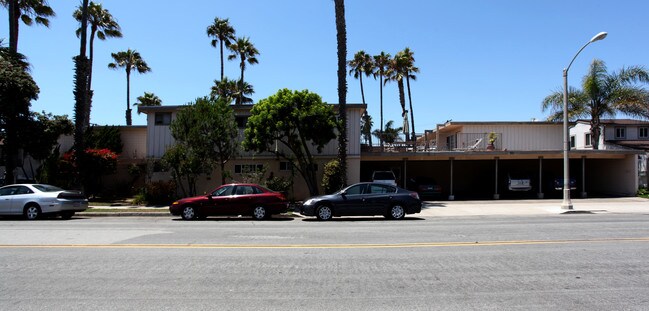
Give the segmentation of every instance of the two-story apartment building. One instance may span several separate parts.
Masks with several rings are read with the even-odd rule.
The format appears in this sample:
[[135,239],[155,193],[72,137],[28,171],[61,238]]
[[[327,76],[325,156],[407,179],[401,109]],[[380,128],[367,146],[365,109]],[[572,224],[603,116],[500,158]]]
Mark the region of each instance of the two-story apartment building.
[[[271,153],[256,153],[249,151],[240,150],[239,155],[234,159],[228,162],[225,169],[231,173],[231,181],[245,181],[251,171],[263,170],[267,177],[271,175],[294,180],[293,189],[289,191],[291,196],[299,200],[308,198],[308,189],[301,176],[296,172],[292,170],[292,165],[283,159],[279,159]],[[175,119],[177,112],[186,106],[139,106],[138,111],[147,114],[147,122],[146,157],[150,159],[160,159],[168,148],[175,143],[170,130],[170,123]],[[360,120],[366,106],[361,104],[347,104],[347,134],[348,146],[347,150],[348,174],[348,183],[354,183],[360,180],[359,168],[361,159],[360,128]],[[318,181],[322,180],[324,165],[329,161],[338,157],[338,140],[331,140],[319,154],[314,146],[311,151],[316,159],[317,165],[316,169]],[[242,141],[247,120],[251,113],[252,105],[232,105],[239,130],[239,140]],[[197,191],[200,193],[211,190],[220,185],[220,172],[217,168],[211,176],[207,176],[197,182]],[[152,179],[169,179],[170,175],[166,172],[155,172]],[[280,143],[277,148],[284,148]],[[338,106],[332,105],[335,110]]]
[[[647,187],[647,169],[649,154],[649,122],[629,119],[601,119],[599,143],[598,145],[600,150],[634,150],[643,151],[638,156],[638,171],[639,185],[643,187]],[[572,149],[581,150],[593,150],[591,139],[590,121],[586,120],[578,120],[575,125],[570,131],[570,143]]]

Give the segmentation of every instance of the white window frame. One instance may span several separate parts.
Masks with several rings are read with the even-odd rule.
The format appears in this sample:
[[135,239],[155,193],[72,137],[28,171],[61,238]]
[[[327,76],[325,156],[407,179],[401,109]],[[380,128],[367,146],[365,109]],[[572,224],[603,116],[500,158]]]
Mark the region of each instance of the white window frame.
[[585,146],[587,147],[591,147],[592,145],[591,141],[593,140],[591,140],[592,134],[590,133],[585,133],[584,137],[585,139]]
[[638,130],[638,137],[641,139],[649,139],[649,127],[640,127]]
[[626,137],[626,127],[615,127],[615,139],[625,139]]

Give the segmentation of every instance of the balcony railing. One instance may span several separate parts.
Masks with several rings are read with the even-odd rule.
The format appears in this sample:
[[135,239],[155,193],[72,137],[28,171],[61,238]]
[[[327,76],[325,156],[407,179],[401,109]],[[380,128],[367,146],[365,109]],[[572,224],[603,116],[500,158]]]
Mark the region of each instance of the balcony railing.
[[[437,152],[460,151],[477,151],[498,150],[502,150],[502,133],[496,133],[492,134],[486,133],[459,133],[449,136],[443,136],[444,142],[435,142],[436,137],[429,133],[425,134],[416,134],[416,141],[405,141],[403,135],[398,138],[396,142],[391,144],[385,143],[382,149],[380,146],[378,140],[373,137],[373,145],[362,144],[361,152]],[[495,137],[493,144],[489,145],[490,136]]]

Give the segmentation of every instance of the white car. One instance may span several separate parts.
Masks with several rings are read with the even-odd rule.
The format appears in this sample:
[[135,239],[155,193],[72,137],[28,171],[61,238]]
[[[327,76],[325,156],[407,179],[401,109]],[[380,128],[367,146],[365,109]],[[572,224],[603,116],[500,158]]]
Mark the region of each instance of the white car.
[[32,220],[38,219],[43,215],[59,215],[64,219],[70,219],[77,212],[85,211],[88,207],[88,200],[80,191],[67,191],[51,185],[43,184],[14,184],[5,186],[0,188],[0,215],[23,215],[25,219]]
[[381,183],[390,185],[394,186],[397,186],[396,178],[394,173],[391,171],[374,171],[372,177],[372,181],[376,183]]

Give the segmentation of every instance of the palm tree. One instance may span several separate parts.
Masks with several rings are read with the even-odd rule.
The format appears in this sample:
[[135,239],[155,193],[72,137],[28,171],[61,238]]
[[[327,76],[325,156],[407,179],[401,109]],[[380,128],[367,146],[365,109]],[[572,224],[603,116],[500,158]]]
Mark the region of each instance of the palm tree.
[[[388,63],[388,68],[385,74],[386,78],[385,83],[392,81],[397,81],[399,100],[402,110],[402,118],[405,120],[407,112],[405,104],[405,100],[404,85],[403,81],[405,76],[405,58],[402,52],[398,52]],[[406,135],[406,140],[409,140],[409,133],[406,129],[405,133]],[[404,127],[408,125],[404,123]]]
[[410,112],[412,129],[411,130],[411,138],[413,141],[416,140],[416,135],[414,119],[414,115],[411,96],[410,80],[416,81],[416,77],[413,73],[419,73],[419,68],[414,65],[414,52],[407,47],[401,52],[404,59],[404,65],[406,81],[409,103]]
[[81,19],[80,46],[79,55],[74,58],[75,69],[74,80],[74,88],[73,93],[75,98],[74,113],[74,150],[76,154],[75,164],[77,168],[78,178],[73,179],[73,184],[79,187],[83,190],[85,187],[85,178],[87,170],[84,159],[85,145],[84,137],[86,128],[84,125],[86,120],[85,116],[86,108],[89,99],[87,80],[88,82],[89,61],[86,55],[88,14],[89,0],[83,0],[81,7]]
[[[383,80],[391,58],[391,55],[382,51],[379,55],[373,56],[374,60],[374,64],[375,70],[373,74],[375,78],[379,75],[380,81],[380,132],[383,132],[383,86],[384,82]],[[380,141],[380,146],[383,147],[383,142],[382,135],[379,135],[378,137]]]
[[368,145],[368,146],[372,146],[372,132],[371,130],[373,125],[373,121],[371,116],[365,111],[361,119],[362,124],[361,125],[361,133],[365,141]]
[[349,74],[354,76],[354,78],[359,79],[362,98],[362,103],[366,104],[364,96],[363,81],[362,76],[364,75],[368,77],[373,74],[374,68],[374,63],[371,55],[362,50],[357,52],[352,60],[348,61],[348,64],[350,68]]
[[[215,84],[212,88],[211,95],[213,97],[219,97],[225,99],[229,104],[234,100],[236,105],[248,104],[253,102],[252,98],[245,95],[251,95],[255,92],[252,86],[246,82],[240,85],[239,81],[231,80],[226,77],[222,81],[214,80]],[[243,86],[242,90],[238,89]]]
[[[249,40],[246,36],[241,38],[237,38],[236,42],[232,43],[228,48],[234,53],[228,56],[228,60],[232,60],[238,58],[240,59],[241,76],[239,82],[240,86],[239,89],[243,89],[244,78],[244,74],[246,63],[251,65],[259,63],[256,57],[260,53]],[[243,102],[243,98],[239,98],[241,99],[237,102]],[[239,96],[243,97],[243,93],[240,93]]]
[[[89,52],[88,83],[87,81],[88,102],[86,106],[84,125],[85,129],[89,126],[89,122],[92,103],[92,90],[91,86],[92,76],[92,71],[94,51],[94,42],[95,36],[101,40],[106,40],[106,38],[121,38],[122,35],[120,27],[108,10],[104,9],[101,4],[90,2],[88,6],[88,19],[87,21],[90,25]],[[81,6],[73,13],[73,17],[80,22],[82,21],[82,15]],[[78,38],[81,34],[81,28],[80,27],[76,32]]]
[[[614,117],[618,112],[636,117],[649,118],[649,92],[637,84],[636,82],[649,83],[649,72],[640,66],[633,66],[621,69],[618,73],[614,72],[609,74],[603,61],[596,59],[591,64],[588,74],[583,78],[582,89],[569,88],[569,119],[574,120],[580,118],[590,118],[591,143],[594,149],[599,149],[599,138],[601,134],[601,129],[600,125],[602,117]],[[559,90],[547,96],[542,102],[542,110],[551,110],[551,114],[548,120],[557,121],[563,119],[563,90]]]
[[389,144],[392,144],[399,139],[399,133],[402,132],[403,128],[402,127],[394,128],[392,127],[394,122],[392,119],[385,124],[385,129],[382,131],[374,130],[373,135]]
[[[162,102],[160,98],[153,93],[147,92],[145,92],[143,96],[141,96],[137,97],[137,102],[133,105],[136,106],[161,106]],[[140,113],[138,110],[138,114]]]
[[338,82],[338,96],[339,100],[338,107],[338,117],[340,121],[340,126],[338,136],[339,145],[338,152],[340,168],[340,186],[345,187],[347,184],[347,136],[346,100],[347,90],[346,71],[347,43],[346,32],[345,9],[344,0],[334,0],[337,38],[337,50],[338,68],[337,72]]
[[151,69],[142,58],[138,51],[133,50],[129,49],[127,51],[123,51],[111,54],[115,62],[107,64],[110,69],[125,68],[127,79],[127,98],[126,121],[127,126],[132,125],[131,114],[132,109],[130,107],[130,74],[132,69],[134,69],[139,73],[145,73],[151,71]]
[[229,48],[231,42],[235,40],[235,31],[233,27],[229,24],[229,19],[221,19],[216,17],[212,25],[208,26],[206,31],[208,36],[213,38],[210,44],[214,47],[216,47],[217,42],[220,43],[220,56],[221,72],[220,79],[223,80],[224,78],[224,58],[223,54],[224,46]]
[[22,21],[25,25],[30,26],[34,23],[43,25],[49,28],[49,17],[54,17],[55,13],[46,0],[0,0],[0,5],[8,9],[9,21],[9,50],[14,53],[18,52],[19,21]]

